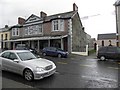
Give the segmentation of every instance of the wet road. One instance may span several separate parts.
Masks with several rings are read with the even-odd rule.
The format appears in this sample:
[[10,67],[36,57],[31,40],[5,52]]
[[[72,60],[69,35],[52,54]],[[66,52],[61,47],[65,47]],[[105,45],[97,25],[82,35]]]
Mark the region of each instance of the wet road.
[[[112,60],[106,61],[100,61],[93,56],[87,57],[75,55],[73,55],[66,59],[67,58],[48,57],[50,56],[43,57],[49,59],[55,63],[57,67],[57,70],[55,74],[49,77],[45,78],[44,79],[31,82],[29,82],[25,80],[20,76],[15,74],[3,71],[2,73],[3,77],[13,81],[21,83],[25,85],[27,85],[34,88],[118,88],[118,78],[120,67],[119,69],[120,62],[116,62]],[[4,88],[6,86],[4,85],[6,81],[3,78],[3,84]]]

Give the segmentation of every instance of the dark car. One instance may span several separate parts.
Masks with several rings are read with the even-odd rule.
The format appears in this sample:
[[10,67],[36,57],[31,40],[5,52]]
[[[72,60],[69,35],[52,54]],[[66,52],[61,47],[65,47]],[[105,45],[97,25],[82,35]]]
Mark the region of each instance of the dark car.
[[34,49],[28,47],[24,44],[19,44],[16,46],[16,50],[28,50],[32,52],[33,54],[37,54],[37,51]]
[[42,53],[44,56],[48,55],[52,56],[56,56],[60,58],[61,57],[67,57],[68,56],[68,52],[66,52],[60,48],[52,47],[45,47],[44,49],[43,47]]
[[106,46],[99,48],[97,55],[97,59],[98,58],[101,60],[111,59],[120,60],[120,48],[115,46]]

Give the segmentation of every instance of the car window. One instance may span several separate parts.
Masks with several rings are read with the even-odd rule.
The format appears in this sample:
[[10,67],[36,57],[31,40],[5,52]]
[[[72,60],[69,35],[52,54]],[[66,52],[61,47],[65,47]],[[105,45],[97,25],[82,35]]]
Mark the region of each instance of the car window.
[[9,58],[9,59],[14,60],[14,59],[18,59],[16,55],[14,53],[10,53]]
[[1,57],[9,59],[10,52],[6,52],[2,54]]
[[50,50],[55,51],[56,49],[57,48],[51,47]]
[[57,50],[61,51],[65,51],[61,49],[62,48],[57,48]]

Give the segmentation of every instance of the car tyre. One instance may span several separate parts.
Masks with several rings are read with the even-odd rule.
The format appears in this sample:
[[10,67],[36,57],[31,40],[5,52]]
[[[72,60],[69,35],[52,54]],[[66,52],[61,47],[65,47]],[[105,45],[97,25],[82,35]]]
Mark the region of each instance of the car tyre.
[[24,78],[28,81],[32,81],[34,78],[33,72],[29,69],[26,69],[24,72]]
[[58,57],[61,58],[63,56],[60,54],[58,54]]
[[106,59],[105,56],[101,56],[100,59],[100,60],[104,61]]
[[46,56],[46,53],[43,53],[43,56]]

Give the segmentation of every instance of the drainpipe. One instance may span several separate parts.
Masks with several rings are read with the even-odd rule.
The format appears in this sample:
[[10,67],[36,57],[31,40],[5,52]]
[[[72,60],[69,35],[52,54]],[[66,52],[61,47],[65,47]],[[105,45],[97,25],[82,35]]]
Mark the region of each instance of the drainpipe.
[[63,39],[61,37],[61,48],[63,51]]
[[50,47],[50,38],[48,41],[48,47]]
[[40,50],[39,45],[40,47],[39,41],[38,39],[38,53]]

